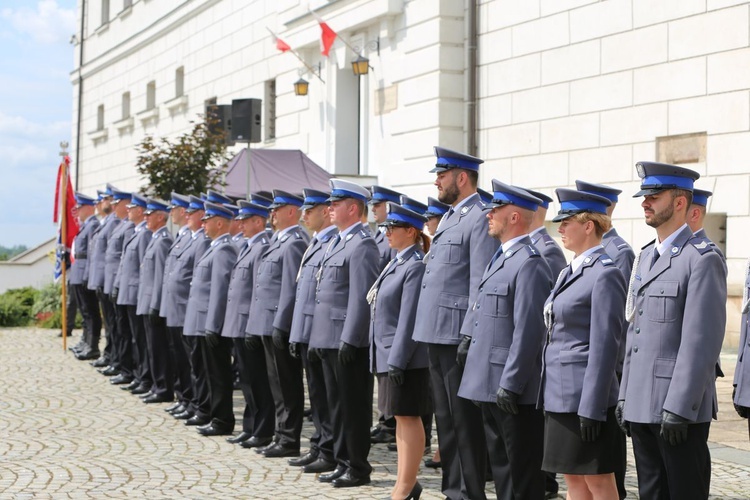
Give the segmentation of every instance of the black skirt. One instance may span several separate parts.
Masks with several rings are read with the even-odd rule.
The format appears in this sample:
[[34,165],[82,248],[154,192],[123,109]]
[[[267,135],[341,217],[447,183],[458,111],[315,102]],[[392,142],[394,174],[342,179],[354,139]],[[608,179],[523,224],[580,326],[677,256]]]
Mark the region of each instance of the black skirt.
[[613,407],[608,409],[606,422],[602,423],[600,437],[595,442],[585,442],[581,439],[579,415],[572,413],[546,413],[545,420],[544,453],[542,467],[544,471],[557,473],[583,475],[605,474],[612,473],[621,467],[620,462],[622,454],[621,448],[623,444],[621,437],[621,431],[616,422]]
[[404,383],[398,386],[391,382],[387,374],[383,373],[377,375],[378,383],[378,407],[380,412],[388,416],[420,416],[432,414],[433,408],[432,389],[431,391],[429,368],[406,370],[404,374]]

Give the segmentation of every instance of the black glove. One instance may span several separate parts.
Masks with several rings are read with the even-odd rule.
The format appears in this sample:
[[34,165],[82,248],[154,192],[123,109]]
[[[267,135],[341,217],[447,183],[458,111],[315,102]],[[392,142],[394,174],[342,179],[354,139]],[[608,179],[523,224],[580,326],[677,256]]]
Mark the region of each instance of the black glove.
[[401,386],[404,382],[404,374],[405,376],[404,370],[395,366],[389,365],[388,376],[390,381],[397,386]]
[[289,349],[288,349],[290,354],[293,358],[300,359],[301,356],[299,347],[299,343],[295,342],[290,342],[289,345]]
[[517,404],[519,394],[506,390],[501,387],[496,391],[496,403],[500,410],[508,414],[517,415],[519,412]]
[[747,407],[742,406],[735,403],[734,402],[736,394],[736,386],[734,386],[732,395],[732,399],[735,410],[740,417],[743,418],[748,418],[750,415],[750,409]]
[[279,329],[273,327],[272,340],[274,345],[277,349],[282,350],[288,350],[289,333]]
[[116,301],[118,297],[119,292],[119,288],[117,287],[113,287],[111,294],[112,300]]
[[213,349],[219,346],[220,340],[220,335],[221,334],[207,330],[205,332],[205,339],[207,344],[209,348]]
[[660,435],[668,443],[673,446],[683,443],[687,440],[688,426],[688,420],[680,416],[663,409]]
[[340,345],[338,356],[339,363],[343,365],[347,365],[354,361],[355,356],[356,352],[356,348],[352,345],[342,341]]
[[596,441],[599,437],[601,430],[601,421],[593,420],[585,417],[579,416],[581,437],[584,442],[591,442]]
[[629,422],[625,421],[624,416],[624,410],[625,400],[619,400],[615,409],[615,415],[617,423],[620,428],[625,435],[629,437],[631,436],[631,434]]
[[457,350],[456,361],[458,365],[462,368],[465,366],[468,353],[472,338],[469,336],[463,336],[458,346]]
[[262,341],[260,337],[255,335],[246,334],[244,338],[244,342],[247,349],[251,351],[254,351],[262,348]]
[[317,348],[309,347],[307,356],[309,361],[313,363],[321,362],[323,358],[321,350]]

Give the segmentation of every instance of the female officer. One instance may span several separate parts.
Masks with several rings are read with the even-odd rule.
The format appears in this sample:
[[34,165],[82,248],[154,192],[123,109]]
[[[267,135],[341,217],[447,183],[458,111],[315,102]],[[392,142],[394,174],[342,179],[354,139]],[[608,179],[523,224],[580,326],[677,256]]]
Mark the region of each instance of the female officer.
[[427,218],[389,201],[387,218],[384,223],[390,247],[398,253],[385,267],[368,294],[368,301],[372,308],[370,331],[371,370],[378,378],[378,408],[383,414],[394,415],[396,419],[396,438],[398,457],[397,481],[391,494],[393,499],[419,499],[422,489],[416,478],[424,448],[425,436],[421,416],[433,412],[429,376],[427,347],[412,340],[420,287],[424,271],[423,257],[429,246],[429,241],[422,231]]
[[541,402],[546,413],[543,471],[564,473],[570,499],[587,499],[618,500],[618,494],[614,478],[621,442],[614,413],[619,387],[615,372],[623,327],[626,283],[623,276],[601,245],[602,236],[612,225],[605,208],[611,203],[608,199],[594,194],[561,188],[556,190],[561,209],[553,221],[562,223],[559,229],[564,247],[576,254],[571,263],[562,270],[544,307],[547,336],[543,359]]

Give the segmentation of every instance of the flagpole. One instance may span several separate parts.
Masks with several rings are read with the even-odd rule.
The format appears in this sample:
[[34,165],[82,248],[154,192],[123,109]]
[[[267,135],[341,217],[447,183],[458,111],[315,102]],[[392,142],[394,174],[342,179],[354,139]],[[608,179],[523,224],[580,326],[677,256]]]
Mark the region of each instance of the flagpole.
[[[318,68],[316,73],[316,68],[315,68],[309,64],[293,49],[289,48],[288,52],[292,54],[306,67],[308,71],[319,79],[323,83],[325,83],[320,74],[320,69]],[[275,40],[278,40],[278,36],[271,29],[266,26],[266,29],[271,33]]]
[[64,141],[60,143],[61,149],[60,156],[62,156],[61,167],[62,171],[61,180],[61,209],[60,213],[61,217],[60,222],[61,226],[61,243],[63,247],[63,254],[61,266],[61,274],[62,292],[61,297],[62,303],[61,312],[63,351],[67,350],[67,294],[67,282],[66,278],[67,260],[67,254],[66,239],[68,212],[67,204],[68,178],[69,174],[67,161],[67,151],[68,143]]

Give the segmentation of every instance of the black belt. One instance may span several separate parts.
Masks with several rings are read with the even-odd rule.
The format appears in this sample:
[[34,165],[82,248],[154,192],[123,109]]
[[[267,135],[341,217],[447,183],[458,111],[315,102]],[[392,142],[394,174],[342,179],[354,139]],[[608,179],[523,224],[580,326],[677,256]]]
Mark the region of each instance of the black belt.
[[87,253],[76,253],[75,255],[74,253],[74,258],[77,259],[86,259],[87,257]]

